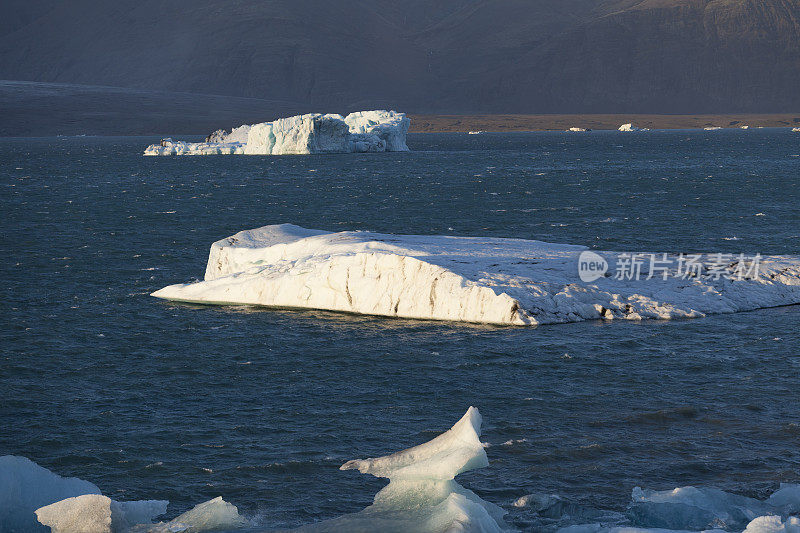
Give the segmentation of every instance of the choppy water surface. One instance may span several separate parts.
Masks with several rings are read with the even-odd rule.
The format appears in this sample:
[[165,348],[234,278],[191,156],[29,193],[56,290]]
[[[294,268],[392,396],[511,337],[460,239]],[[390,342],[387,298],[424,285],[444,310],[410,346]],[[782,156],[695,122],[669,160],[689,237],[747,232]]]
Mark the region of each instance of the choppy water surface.
[[463,484],[510,511],[508,522],[522,528],[542,527],[543,519],[510,503],[530,492],[558,494],[574,503],[623,510],[634,485],[662,489],[695,483],[764,498],[782,481],[800,483],[800,306],[685,321],[569,324],[520,329],[362,317],[320,312],[172,305],[147,296],[164,285],[202,276],[210,243],[240,230],[284,221],[319,229],[531,238],[625,251],[800,253],[800,136],[784,130],[745,131],[560,134],[411,135],[412,153],[319,156],[144,158],[139,154],[152,138],[7,139],[0,141],[3,321],[0,330],[0,454],[21,454],[56,472],[91,480],[113,499],[169,499],[172,514],[220,494],[266,526],[291,526],[362,509],[385,482],[337,468],[348,458],[382,455],[426,440],[453,424],[471,404],[482,411],[491,467],[463,476]]

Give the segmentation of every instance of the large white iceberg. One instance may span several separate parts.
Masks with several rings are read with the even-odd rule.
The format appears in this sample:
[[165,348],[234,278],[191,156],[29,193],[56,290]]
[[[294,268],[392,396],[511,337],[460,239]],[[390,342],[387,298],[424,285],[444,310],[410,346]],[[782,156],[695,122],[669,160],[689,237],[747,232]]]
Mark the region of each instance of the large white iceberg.
[[[589,252],[586,247],[518,239],[399,235],[354,231],[334,233],[283,224],[243,231],[212,244],[203,281],[168,286],[153,293],[156,297],[177,301],[211,304],[240,304],[308,308],[397,317],[459,321],[507,325],[529,325],[570,322],[592,319],[628,319],[694,317],[800,303],[800,257],[770,256],[760,258],[757,277],[728,278],[719,274],[732,274],[744,265],[733,261],[723,264],[716,271],[699,269],[693,277],[680,276],[678,258],[670,255],[673,267],[650,277],[644,264],[639,278],[628,279],[614,274],[630,259],[618,252]],[[607,264],[609,271],[590,282],[582,281],[577,268],[587,255]]]
[[380,477],[387,477],[391,482],[375,496],[373,504],[362,511],[300,528],[299,532],[414,532],[473,532],[487,533],[504,531],[507,527],[503,521],[504,509],[484,500],[452,479],[463,472],[488,466],[488,461],[480,439],[481,416],[476,408],[470,407],[466,414],[449,430],[429,442],[385,457],[350,461],[341,466],[342,470],[354,469]]
[[202,155],[225,154],[271,155],[364,152],[407,151],[406,138],[410,122],[405,114],[393,111],[377,110],[351,113],[346,117],[336,114],[323,114],[315,113],[283,118],[274,121],[241,126],[229,132],[218,130],[207,137],[205,142],[196,143],[166,139],[147,148],[143,155]]

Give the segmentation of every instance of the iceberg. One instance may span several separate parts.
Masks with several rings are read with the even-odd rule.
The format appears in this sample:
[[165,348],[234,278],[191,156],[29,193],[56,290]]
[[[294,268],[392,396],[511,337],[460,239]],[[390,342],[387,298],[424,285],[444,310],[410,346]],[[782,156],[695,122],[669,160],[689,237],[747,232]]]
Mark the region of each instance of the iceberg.
[[706,131],[712,131],[721,130],[722,128],[723,127],[715,126],[709,126],[702,128]]
[[589,131],[585,128],[577,127],[571,127],[566,131],[571,132],[584,132]]
[[351,113],[346,117],[336,114],[324,114],[314,113],[284,118],[269,122],[241,126],[230,131],[218,130],[209,135],[204,142],[195,143],[166,139],[145,149],[144,155],[215,155],[219,154],[274,155],[328,153],[407,151],[406,138],[410,123],[405,114],[393,111],[377,110]]
[[[800,303],[800,258],[792,256],[761,256],[757,275],[734,277],[753,265],[717,254],[703,257],[707,263],[689,276],[681,272],[679,255],[649,254],[660,261],[668,260],[672,266],[659,271],[657,265],[640,264],[641,276],[634,278],[620,276],[636,257],[626,253],[589,251],[586,247],[520,239],[442,236],[393,235],[361,231],[325,232],[283,223],[240,232],[212,244],[203,282],[170,285],[152,293],[156,297],[179,302],[307,308],[394,317],[456,321],[504,325],[530,325],[572,322],[593,319],[654,319],[689,318]],[[591,265],[604,268],[587,279],[579,270],[588,260]]]
[[312,533],[345,531],[352,532],[463,532],[488,533],[506,531],[507,527],[503,520],[505,510],[482,499],[452,479],[460,473],[488,466],[488,460],[480,439],[481,416],[476,408],[470,407],[464,416],[449,430],[428,442],[391,455],[377,458],[352,460],[342,465],[341,470],[354,470],[391,480],[376,496],[372,505],[361,511],[299,528],[294,531]]
[[639,128],[635,127],[632,123],[628,123],[621,125],[618,129],[619,131],[626,132],[639,131]]
[[800,127],[795,127],[790,131],[795,132],[800,132]]

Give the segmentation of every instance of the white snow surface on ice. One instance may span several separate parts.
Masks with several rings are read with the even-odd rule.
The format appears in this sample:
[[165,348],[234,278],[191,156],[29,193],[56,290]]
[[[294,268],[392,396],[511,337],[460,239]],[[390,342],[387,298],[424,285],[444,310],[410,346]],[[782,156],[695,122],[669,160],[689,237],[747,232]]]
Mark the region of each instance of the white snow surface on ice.
[[388,456],[371,459],[349,461],[342,466],[342,470],[354,469],[380,477],[388,477],[391,481],[375,497],[372,505],[361,511],[299,528],[297,532],[398,532],[463,532],[488,533],[505,531],[507,527],[503,520],[505,512],[502,508],[485,501],[453,480],[459,473],[488,466],[488,461],[480,439],[481,416],[476,408],[470,407],[465,415],[449,430],[428,442]]
[[[708,273],[684,280],[673,268],[663,280],[661,274],[650,279],[619,279],[614,273],[622,254],[615,252],[598,252],[609,264],[607,275],[589,283],[580,280],[577,270],[580,255],[587,247],[518,239],[467,237],[396,235],[357,231],[333,233],[284,224],[243,231],[212,244],[203,282],[170,285],[151,294],[168,300],[212,304],[238,304],[309,308],[394,317],[459,321],[506,325],[530,325],[600,319],[686,318],[800,303],[800,258],[791,256],[762,256],[757,277],[734,280]],[[725,272],[734,273],[736,265],[731,263]],[[671,258],[676,269],[678,257]]]
[[205,142],[194,143],[164,139],[158,144],[151,145],[145,150],[144,155],[205,155],[224,154],[273,155],[329,153],[407,151],[406,138],[410,122],[405,114],[393,111],[377,110],[352,113],[346,117],[336,114],[324,114],[314,113],[278,119],[274,121],[236,127],[229,133],[219,130],[208,136]]

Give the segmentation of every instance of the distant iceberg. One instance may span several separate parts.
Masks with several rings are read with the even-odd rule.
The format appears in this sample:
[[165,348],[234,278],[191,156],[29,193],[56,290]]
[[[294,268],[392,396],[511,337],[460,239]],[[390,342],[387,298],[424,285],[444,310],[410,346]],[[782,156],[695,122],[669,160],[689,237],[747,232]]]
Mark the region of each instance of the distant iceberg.
[[143,155],[229,155],[233,154],[268,155],[402,151],[409,151],[406,140],[410,122],[405,114],[392,111],[377,110],[351,113],[345,117],[337,114],[320,114],[316,113],[283,118],[274,121],[236,127],[229,132],[218,130],[209,135],[204,142],[197,143],[167,139],[146,148]]
[[641,130],[637,127],[636,127],[631,123],[625,123],[627,124],[623,124],[617,129],[620,131],[625,132],[630,132],[637,131]]
[[[758,275],[733,280],[722,276],[745,266],[730,258],[716,267],[716,272],[702,268],[689,277],[679,275],[678,257],[661,254],[650,254],[672,260],[672,267],[648,276],[648,264],[638,265],[644,275],[634,280],[618,275],[632,254],[587,251],[587,247],[517,239],[400,235],[355,231],[334,233],[284,224],[243,231],[212,244],[203,281],[168,286],[151,294],[156,297],[177,301],[212,304],[243,304],[320,309],[374,315],[509,325],[530,325],[600,319],[686,318],[800,303],[800,257],[774,256],[760,258]],[[585,283],[577,269],[588,255],[592,265],[606,269]]]
[[566,131],[571,132],[584,132],[589,131],[585,128],[579,127],[571,127]]
[[715,126],[708,126],[703,128],[706,131],[712,131],[721,130],[722,128],[723,127]]

